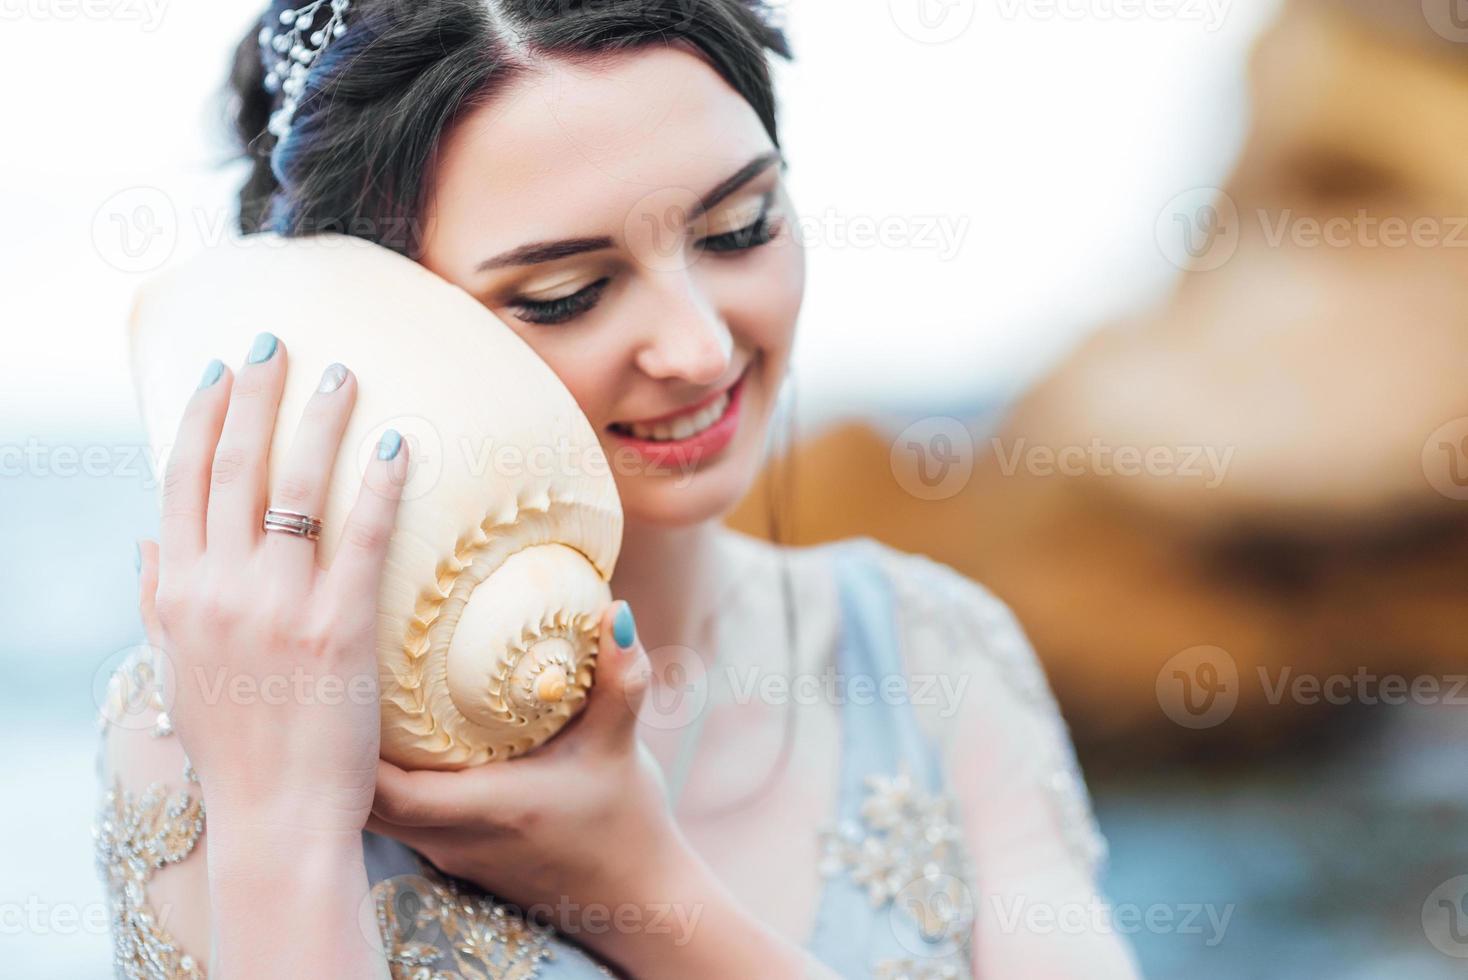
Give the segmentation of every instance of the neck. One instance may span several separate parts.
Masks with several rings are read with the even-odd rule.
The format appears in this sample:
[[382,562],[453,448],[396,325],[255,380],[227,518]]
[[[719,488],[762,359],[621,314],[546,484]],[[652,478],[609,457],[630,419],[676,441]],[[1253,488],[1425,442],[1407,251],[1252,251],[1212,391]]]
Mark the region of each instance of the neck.
[[722,528],[716,519],[686,526],[671,527],[628,522],[611,586],[613,597],[630,602],[641,640],[649,652],[661,646],[678,645],[701,651],[706,644],[712,603],[717,602],[723,575],[719,566],[719,540]]

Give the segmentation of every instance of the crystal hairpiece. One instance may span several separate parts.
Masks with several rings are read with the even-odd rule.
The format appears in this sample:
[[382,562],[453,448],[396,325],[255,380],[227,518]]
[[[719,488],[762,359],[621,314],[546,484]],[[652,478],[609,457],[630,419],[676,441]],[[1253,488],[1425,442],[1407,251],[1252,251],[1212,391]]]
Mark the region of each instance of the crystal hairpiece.
[[[313,0],[298,9],[286,9],[279,14],[279,22],[283,28],[279,33],[268,23],[260,29],[259,39],[268,72],[264,80],[265,88],[272,93],[281,92],[284,96],[280,107],[272,113],[267,129],[281,141],[288,133],[303,92],[308,71],[332,39],[339,38],[346,32],[345,15],[352,0]],[[318,14],[324,6],[328,8],[324,21],[319,27],[315,27]]]

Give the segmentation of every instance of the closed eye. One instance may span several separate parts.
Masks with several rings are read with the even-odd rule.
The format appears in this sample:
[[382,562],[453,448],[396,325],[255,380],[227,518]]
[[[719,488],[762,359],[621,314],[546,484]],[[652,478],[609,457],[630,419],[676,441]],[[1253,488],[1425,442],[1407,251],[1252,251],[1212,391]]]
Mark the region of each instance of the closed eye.
[[771,197],[766,196],[760,213],[756,219],[745,227],[704,238],[698,244],[701,249],[711,252],[724,253],[749,250],[766,244],[771,241],[778,230],[770,215]]
[[529,323],[549,325],[564,323],[587,312],[596,305],[609,281],[610,277],[604,277],[571,294],[549,300],[513,299],[507,304],[514,312],[517,318]]

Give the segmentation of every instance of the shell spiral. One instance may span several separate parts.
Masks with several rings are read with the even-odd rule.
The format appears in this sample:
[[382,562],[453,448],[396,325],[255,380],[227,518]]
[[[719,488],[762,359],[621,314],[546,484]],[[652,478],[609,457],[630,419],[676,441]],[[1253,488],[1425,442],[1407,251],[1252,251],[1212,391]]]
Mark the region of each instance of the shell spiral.
[[289,239],[259,234],[217,245],[139,288],[130,323],[132,367],[139,404],[160,471],[200,372],[211,357],[241,356],[260,329],[276,333],[288,353],[287,378],[270,450],[270,489],[322,369],[339,360],[358,377],[358,397],[331,472],[317,559],[329,565],[377,439],[389,427],[398,429],[410,446],[410,467],[377,598],[383,758],[405,767],[451,769],[511,758],[546,742],[584,705],[594,675],[597,623],[611,598],[608,584],[621,542],[622,515],[611,471],[595,433],[555,374],[517,335],[468,294],[394,251],[337,234]]

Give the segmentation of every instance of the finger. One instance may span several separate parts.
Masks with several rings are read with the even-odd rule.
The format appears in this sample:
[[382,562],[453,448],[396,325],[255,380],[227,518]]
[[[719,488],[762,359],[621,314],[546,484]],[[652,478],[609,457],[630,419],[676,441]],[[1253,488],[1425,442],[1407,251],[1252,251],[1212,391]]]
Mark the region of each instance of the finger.
[[286,354],[278,339],[269,332],[258,334],[247,355],[246,363],[235,379],[212,465],[207,521],[208,547],[229,554],[240,555],[254,547],[261,537],[269,450],[285,376]]
[[[316,390],[304,410],[279,477],[268,502],[271,508],[296,512],[319,518],[324,512],[330,477],[356,396],[355,379],[342,364],[332,364],[325,369]],[[274,573],[283,587],[293,594],[305,587],[316,568],[317,551],[315,542],[307,538],[283,532],[265,534],[264,547]]]
[[344,608],[360,605],[363,596],[375,600],[409,464],[409,448],[396,429],[387,429],[380,438],[376,450],[368,464],[357,499],[349,515],[327,577],[327,587],[341,602]]
[[618,600],[604,611],[600,624],[599,645],[594,682],[578,723],[582,737],[589,737],[619,748],[634,736],[636,721],[650,681],[651,667],[637,632],[630,604]]
[[229,402],[234,375],[217,358],[206,366],[198,388],[189,401],[170,452],[163,482],[160,525],[160,565],[163,576],[182,575],[202,555],[206,545],[206,524],[212,463]]
[[496,790],[488,784],[495,781],[489,769],[503,764],[493,764],[455,772],[424,770],[406,771],[384,760],[379,760],[377,782],[372,811],[381,821],[402,828],[425,828],[459,826],[472,814],[484,808],[486,800],[495,798]]

